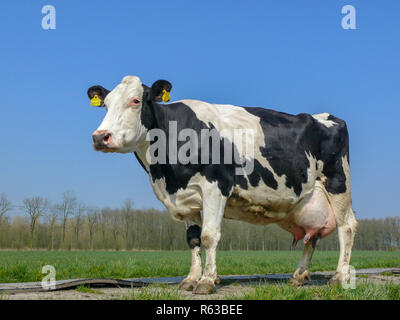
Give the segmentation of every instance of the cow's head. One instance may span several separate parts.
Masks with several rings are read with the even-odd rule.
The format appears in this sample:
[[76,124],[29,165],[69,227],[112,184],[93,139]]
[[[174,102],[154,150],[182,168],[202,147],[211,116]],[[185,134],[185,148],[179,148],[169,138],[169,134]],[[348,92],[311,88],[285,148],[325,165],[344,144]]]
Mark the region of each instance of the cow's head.
[[142,111],[146,108],[150,108],[151,102],[161,100],[165,102],[169,100],[169,92],[173,86],[168,81],[162,80],[156,81],[150,88],[142,84],[139,78],[134,76],[126,76],[119,85],[114,88],[111,92],[100,86],[94,86],[88,89],[88,95],[92,102],[92,105],[105,107],[107,112],[101,124],[93,134],[93,146],[96,151],[125,153],[137,151],[138,143],[145,138],[147,130],[144,126],[141,120]]

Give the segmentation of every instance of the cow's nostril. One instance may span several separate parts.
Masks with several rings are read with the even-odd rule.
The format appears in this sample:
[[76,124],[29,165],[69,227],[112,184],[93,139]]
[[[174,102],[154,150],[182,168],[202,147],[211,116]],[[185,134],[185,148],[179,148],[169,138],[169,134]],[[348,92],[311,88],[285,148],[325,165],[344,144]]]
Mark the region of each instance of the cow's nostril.
[[110,134],[106,134],[103,138],[103,142],[106,143],[108,143],[111,136]]
[[96,131],[92,136],[94,146],[96,150],[98,150],[106,148],[110,145],[112,139],[112,135],[106,131]]

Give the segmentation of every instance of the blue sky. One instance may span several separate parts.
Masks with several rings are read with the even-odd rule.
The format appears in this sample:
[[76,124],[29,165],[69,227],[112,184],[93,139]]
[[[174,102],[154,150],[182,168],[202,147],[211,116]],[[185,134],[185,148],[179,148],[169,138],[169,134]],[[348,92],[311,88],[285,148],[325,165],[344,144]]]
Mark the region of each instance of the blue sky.
[[[0,53],[0,86],[1,90],[0,123],[2,145],[0,153],[0,192],[5,192],[16,205],[26,196],[42,195],[57,203],[65,190],[73,190],[80,200],[95,206],[118,206],[129,196],[139,208],[163,208],[154,196],[146,174],[132,155],[107,154],[97,153],[91,148],[91,133],[101,122],[105,111],[91,107],[85,92],[90,85],[99,84],[111,89],[126,75],[138,75],[148,86],[158,79],[165,78],[173,83],[172,100],[191,98],[217,103],[266,107],[294,114],[328,112],[346,120],[350,134],[353,205],[358,218],[382,217],[399,215],[398,198],[399,171],[400,65],[400,2],[371,0],[224,1],[58,1],[7,0],[0,3],[1,48]],[[356,7],[357,30],[344,30],[341,26],[341,9],[346,3]],[[56,9],[57,29],[44,31],[41,26],[42,5],[53,4]]]

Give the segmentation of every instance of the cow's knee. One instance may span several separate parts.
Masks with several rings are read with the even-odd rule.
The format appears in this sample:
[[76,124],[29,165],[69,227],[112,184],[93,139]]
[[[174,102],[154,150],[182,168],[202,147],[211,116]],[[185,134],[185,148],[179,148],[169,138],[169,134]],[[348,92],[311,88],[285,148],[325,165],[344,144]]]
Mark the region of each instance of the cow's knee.
[[205,232],[203,231],[201,235],[201,242],[203,246],[205,249],[209,249],[215,247],[216,247],[217,244],[219,239],[218,234],[214,234],[209,232]]
[[201,243],[201,229],[200,227],[196,225],[191,225],[187,230],[186,234],[187,238],[187,242],[190,248],[193,249],[196,247],[200,247]]

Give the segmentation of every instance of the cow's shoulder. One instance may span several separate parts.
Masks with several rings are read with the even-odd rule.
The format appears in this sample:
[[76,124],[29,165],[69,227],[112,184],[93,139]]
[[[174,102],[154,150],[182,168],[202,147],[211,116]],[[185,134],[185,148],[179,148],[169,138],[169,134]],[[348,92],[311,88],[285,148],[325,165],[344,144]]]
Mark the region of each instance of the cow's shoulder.
[[223,116],[239,112],[243,112],[242,108],[237,106],[226,104],[216,104],[194,99],[183,99],[185,100],[180,100],[164,105],[168,110],[175,111],[179,110],[183,112],[188,109],[192,110],[196,114],[200,116],[200,118],[204,116],[204,114],[210,114],[214,115]]
[[[167,108],[166,112],[175,116],[179,122],[188,122],[188,124],[199,121],[207,126],[207,128],[215,128],[218,130],[241,129],[261,129],[259,125],[259,118],[251,113],[247,112],[245,108],[229,104],[216,104],[198,100],[189,99],[181,100],[165,105]],[[189,121],[185,121],[185,119],[190,119]]]

